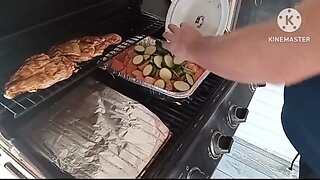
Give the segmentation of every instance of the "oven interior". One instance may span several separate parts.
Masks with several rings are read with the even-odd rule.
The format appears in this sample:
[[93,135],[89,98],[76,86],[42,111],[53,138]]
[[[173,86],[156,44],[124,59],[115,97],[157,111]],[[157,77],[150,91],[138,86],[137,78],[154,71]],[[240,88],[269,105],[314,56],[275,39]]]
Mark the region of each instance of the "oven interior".
[[[135,35],[149,35],[160,38],[164,29],[164,20],[154,15],[141,10],[141,1],[131,0],[112,1],[108,0],[94,1],[72,0],[66,1],[58,0],[48,0],[44,3],[40,0],[36,0],[29,2],[13,1],[8,4],[2,4],[0,14],[1,22],[8,21],[8,27],[0,31],[0,57],[1,61],[0,72],[0,88],[3,89],[5,84],[26,58],[34,54],[44,51],[53,45],[78,36],[94,35],[112,33],[117,33],[122,36],[124,42],[130,38],[133,44],[139,40]],[[164,97],[140,86],[115,77],[99,68],[98,62],[104,57],[113,56],[123,51],[126,47],[115,49],[115,45],[106,49],[103,56],[82,65],[81,70],[70,78],[47,89],[32,93],[27,93],[11,100],[0,97],[0,112],[1,132],[4,137],[12,142],[16,148],[34,164],[46,177],[59,178],[74,178],[68,174],[63,172],[40,154],[36,153],[20,136],[18,132],[23,131],[26,125],[38,126],[32,120],[34,115],[44,110],[55,102],[66,96],[67,92],[77,88],[78,82],[87,77],[91,77],[127,96],[138,101],[157,115],[167,126],[173,134],[169,141],[157,156],[145,173],[145,177],[156,177],[162,169],[174,167],[174,162],[169,162],[176,150],[178,142],[189,138],[184,136],[207,110],[206,106],[215,96],[216,90],[227,81],[211,73],[189,98],[178,100]],[[18,6],[24,9],[15,9],[15,3],[27,3]],[[17,26],[16,21],[23,22]]]

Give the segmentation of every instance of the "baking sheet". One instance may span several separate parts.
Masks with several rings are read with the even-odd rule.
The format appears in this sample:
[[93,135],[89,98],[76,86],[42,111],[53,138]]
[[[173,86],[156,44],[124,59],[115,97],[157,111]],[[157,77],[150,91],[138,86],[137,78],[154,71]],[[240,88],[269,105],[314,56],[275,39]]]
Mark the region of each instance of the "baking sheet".
[[170,136],[170,131],[162,122],[158,117],[141,104],[92,79],[88,78],[77,87],[49,108],[37,115],[29,124],[18,131],[21,137],[35,150],[53,163],[62,170],[77,178],[137,178],[150,163],[153,157],[159,152]]
[[[192,95],[202,82],[210,73],[210,71],[206,70],[204,72],[189,90],[184,92],[175,92],[169,91],[165,89],[160,88],[140,80],[138,80],[129,76],[130,75],[123,74],[111,68],[111,64],[110,61],[106,61],[101,67],[101,68],[112,74],[116,76],[124,79],[128,81],[142,86],[151,90],[170,97],[178,99],[186,98]],[[132,48],[136,45],[140,45],[144,46],[151,45],[155,45],[157,39],[149,36],[148,36],[143,39],[133,46],[129,47]],[[123,42],[123,43],[118,46],[123,46],[122,44],[129,44],[131,43]],[[121,57],[122,54],[117,55]],[[117,57],[118,56],[114,57],[117,58]]]

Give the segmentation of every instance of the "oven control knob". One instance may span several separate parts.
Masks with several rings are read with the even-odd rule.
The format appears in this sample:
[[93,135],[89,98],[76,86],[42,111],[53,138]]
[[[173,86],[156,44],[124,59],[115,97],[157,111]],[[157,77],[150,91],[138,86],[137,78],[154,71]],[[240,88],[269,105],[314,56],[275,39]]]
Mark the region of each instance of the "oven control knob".
[[266,85],[266,83],[261,83],[263,84],[251,84],[249,85],[249,89],[253,92],[258,88],[265,87]]
[[257,87],[266,87],[266,83],[262,83],[264,84],[257,84]]
[[231,136],[227,136],[223,135],[219,132],[214,132],[211,138],[210,146],[210,150],[211,152],[212,158],[216,159],[220,157],[224,154],[230,152],[233,142],[233,138]]
[[206,179],[207,177],[204,172],[202,172],[198,167],[194,167],[191,169],[190,170],[187,175],[187,179]]
[[249,110],[247,108],[239,107],[235,105],[231,105],[229,109],[227,120],[229,125],[233,128],[235,128],[241,123],[246,121]]

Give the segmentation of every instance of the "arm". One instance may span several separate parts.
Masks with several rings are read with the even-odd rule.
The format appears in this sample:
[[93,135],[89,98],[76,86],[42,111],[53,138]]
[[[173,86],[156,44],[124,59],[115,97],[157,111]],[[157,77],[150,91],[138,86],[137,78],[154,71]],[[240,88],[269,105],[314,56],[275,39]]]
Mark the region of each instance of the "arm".
[[[203,37],[186,25],[180,28],[170,26],[170,29],[174,31],[163,35],[171,42],[163,45],[175,54],[180,57],[194,60],[195,62],[216,74],[231,80],[247,83],[253,82],[258,83],[266,82],[273,83],[281,83],[292,84],[316,75],[320,74],[320,25],[319,21],[320,13],[319,9],[320,5],[320,1],[314,0],[304,2],[298,9],[302,17],[302,24],[299,30],[293,33],[286,33],[280,30],[275,19],[269,22],[259,24],[241,29],[230,34],[219,37]],[[311,43],[271,43],[267,41],[269,36],[290,36],[309,36],[311,39]]]

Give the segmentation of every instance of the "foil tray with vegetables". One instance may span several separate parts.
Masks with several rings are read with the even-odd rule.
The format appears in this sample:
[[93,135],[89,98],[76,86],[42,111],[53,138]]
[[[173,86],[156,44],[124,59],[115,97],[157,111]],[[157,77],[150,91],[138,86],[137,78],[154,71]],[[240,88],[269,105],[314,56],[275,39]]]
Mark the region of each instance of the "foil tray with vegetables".
[[112,59],[105,62],[103,69],[107,70],[113,74],[129,81],[174,98],[186,98],[193,94],[196,89],[207,76],[210,72],[206,70],[202,67],[188,60],[179,59],[173,55],[167,50],[162,47],[162,43],[160,40],[150,37],[146,37],[139,42]]

